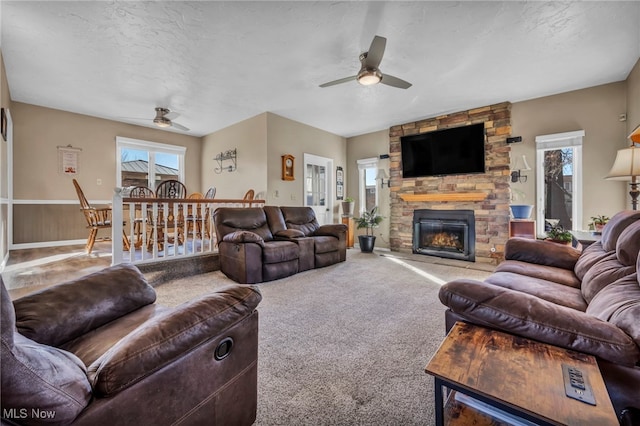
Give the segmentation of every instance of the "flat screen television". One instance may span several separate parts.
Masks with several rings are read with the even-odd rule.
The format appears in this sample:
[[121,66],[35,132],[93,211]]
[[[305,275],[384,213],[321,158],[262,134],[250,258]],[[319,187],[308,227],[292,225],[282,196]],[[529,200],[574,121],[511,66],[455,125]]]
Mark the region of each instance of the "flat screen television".
[[485,138],[484,123],[477,124],[447,129],[420,134],[401,137],[401,145],[403,178],[461,174],[485,173]]

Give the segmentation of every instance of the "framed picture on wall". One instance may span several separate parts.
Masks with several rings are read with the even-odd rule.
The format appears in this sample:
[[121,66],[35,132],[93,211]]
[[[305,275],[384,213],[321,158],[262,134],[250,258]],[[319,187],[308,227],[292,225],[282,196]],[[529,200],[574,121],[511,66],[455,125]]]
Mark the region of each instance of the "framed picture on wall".
[[5,108],[1,108],[0,111],[0,132],[2,136],[3,141],[7,141],[7,117]]
[[336,194],[337,200],[342,200],[344,197],[344,175],[343,168],[339,166],[338,165],[336,172]]

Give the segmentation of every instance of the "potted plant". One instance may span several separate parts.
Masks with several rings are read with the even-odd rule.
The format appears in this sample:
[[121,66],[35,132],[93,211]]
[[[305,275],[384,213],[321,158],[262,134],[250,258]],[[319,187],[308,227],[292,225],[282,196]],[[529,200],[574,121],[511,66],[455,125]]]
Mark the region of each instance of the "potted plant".
[[376,238],[373,234],[373,228],[378,226],[383,219],[383,217],[377,214],[378,207],[376,206],[369,211],[365,210],[359,218],[354,218],[358,229],[366,228],[366,234],[358,236],[361,252],[372,252],[374,248]]
[[354,199],[351,197],[347,197],[341,202],[343,215],[345,217],[351,217],[353,216],[354,208]]
[[547,231],[547,240],[557,243],[567,245],[571,243],[573,238],[571,233],[563,228],[560,224],[553,226]]
[[601,233],[604,226],[610,219],[610,218],[604,215],[599,215],[597,216],[591,217],[591,222],[589,225],[595,232],[600,233]]

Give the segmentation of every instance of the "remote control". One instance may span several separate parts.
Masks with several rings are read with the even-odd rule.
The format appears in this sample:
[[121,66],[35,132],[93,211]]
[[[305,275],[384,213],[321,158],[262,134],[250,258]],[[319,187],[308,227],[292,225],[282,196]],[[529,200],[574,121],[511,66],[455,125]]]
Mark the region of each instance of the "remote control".
[[562,364],[563,376],[566,396],[594,406],[596,405],[595,399],[593,395],[591,387],[587,379],[582,372],[582,371],[575,367],[564,364]]

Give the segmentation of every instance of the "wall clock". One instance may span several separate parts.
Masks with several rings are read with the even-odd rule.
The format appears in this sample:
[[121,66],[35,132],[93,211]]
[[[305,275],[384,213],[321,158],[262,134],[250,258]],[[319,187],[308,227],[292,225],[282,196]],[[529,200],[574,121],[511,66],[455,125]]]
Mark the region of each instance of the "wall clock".
[[294,163],[295,157],[289,154],[285,154],[287,155],[282,155],[282,180],[289,181],[294,181]]

